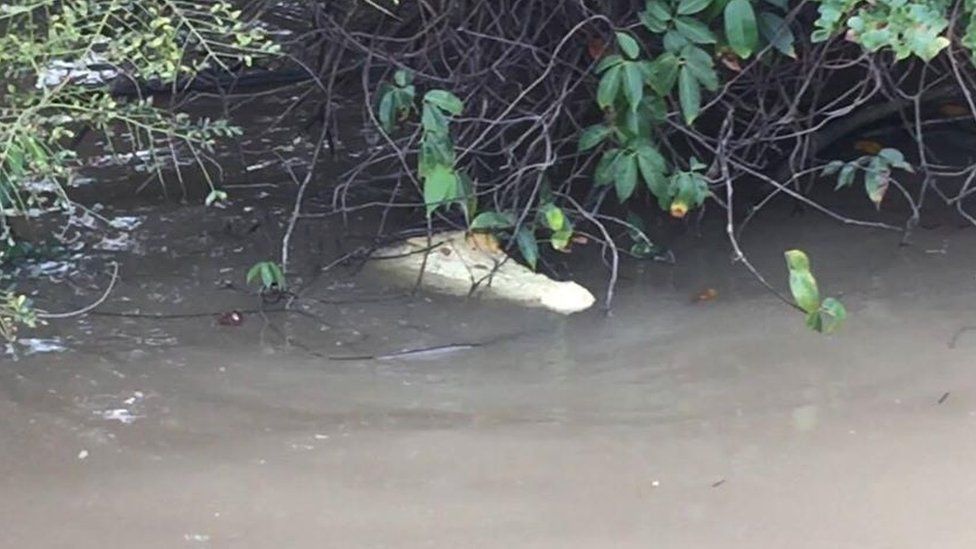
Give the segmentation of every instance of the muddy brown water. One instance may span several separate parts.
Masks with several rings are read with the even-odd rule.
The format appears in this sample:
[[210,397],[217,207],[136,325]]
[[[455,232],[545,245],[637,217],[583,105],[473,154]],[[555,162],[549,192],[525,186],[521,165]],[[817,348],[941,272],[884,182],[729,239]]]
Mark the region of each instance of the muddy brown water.
[[[811,255],[824,295],[841,295],[852,315],[846,327],[830,337],[809,333],[798,315],[763,290],[741,266],[731,264],[720,219],[705,221],[700,238],[690,234],[675,241],[678,264],[624,262],[612,316],[597,309],[569,317],[496,303],[428,295],[408,297],[378,274],[341,267],[316,275],[315,256],[337,254],[328,222],[303,226],[296,245],[301,314],[277,312],[243,290],[242,273],[253,261],[275,256],[281,227],[267,226],[275,211],[290,207],[256,187],[237,188],[225,210],[144,199],[115,199],[99,212],[129,229],[100,242],[98,261],[78,253],[71,261],[37,266],[49,277],[41,305],[56,311],[81,305],[99,294],[106,260],[121,261],[121,278],[99,315],[59,322],[26,336],[17,360],[7,353],[0,365],[0,547],[69,547],[604,548],[861,548],[976,547],[976,490],[976,333],[959,329],[976,325],[976,233],[949,222],[916,233],[910,246],[899,246],[898,234],[848,227],[810,213],[794,218],[786,207],[759,217],[742,241],[757,266],[785,291],[784,249],[801,247]],[[591,249],[559,261],[567,272],[601,296],[607,274]],[[336,360],[329,357],[390,354],[404,349],[491,342],[396,360]],[[212,315],[235,309],[245,311],[242,326],[220,326]],[[718,298],[698,303],[690,298],[711,287]]]
[[[242,327],[219,327],[210,316],[164,320],[94,316],[55,324],[32,336],[58,342],[66,350],[5,357],[0,373],[0,546],[22,547],[972,547],[976,541],[971,519],[976,488],[976,334],[963,333],[951,349],[948,341],[961,326],[976,324],[976,235],[950,227],[918,232],[911,247],[899,247],[896,234],[844,227],[820,218],[770,215],[743,240],[759,267],[783,283],[782,249],[796,245],[808,249],[825,294],[842,294],[853,316],[843,330],[829,338],[806,332],[801,318],[761,290],[741,267],[731,265],[718,223],[678,244],[679,264],[625,263],[612,317],[596,309],[568,318],[536,310],[429,295],[405,299],[383,279],[333,270],[314,281],[299,307],[316,316],[246,314]],[[141,252],[124,258],[120,283],[102,312],[185,313],[254,308],[257,298],[219,286],[264,251],[223,231],[227,221],[248,215],[234,203],[225,211],[191,207],[108,209],[106,215],[138,217],[131,235]],[[374,354],[421,346],[485,340],[518,333],[522,336],[422,360],[336,361],[318,355]],[[606,275],[594,261],[569,262],[579,278],[599,292]],[[707,286],[719,290],[716,300],[694,304],[689,297]]]

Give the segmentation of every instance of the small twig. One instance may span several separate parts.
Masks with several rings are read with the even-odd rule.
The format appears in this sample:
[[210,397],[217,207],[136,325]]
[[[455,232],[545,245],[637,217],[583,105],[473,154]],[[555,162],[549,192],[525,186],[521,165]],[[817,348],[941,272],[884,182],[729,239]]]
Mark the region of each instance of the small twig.
[[734,110],[730,109],[723,124],[722,135],[719,144],[717,158],[719,162],[722,176],[725,183],[726,193],[726,232],[734,253],[734,261],[742,263],[763,286],[782,301],[792,307],[802,311],[802,308],[773,287],[765,278],[752,264],[742,250],[736,237],[733,211],[734,197],[733,184],[725,154],[725,147],[731,133]]
[[112,277],[108,286],[101,296],[97,300],[86,306],[76,310],[62,313],[53,313],[41,311],[37,312],[36,317],[43,319],[65,319],[80,316],[90,312],[104,302],[113,290],[118,279],[119,267],[117,262],[112,262],[113,270]]

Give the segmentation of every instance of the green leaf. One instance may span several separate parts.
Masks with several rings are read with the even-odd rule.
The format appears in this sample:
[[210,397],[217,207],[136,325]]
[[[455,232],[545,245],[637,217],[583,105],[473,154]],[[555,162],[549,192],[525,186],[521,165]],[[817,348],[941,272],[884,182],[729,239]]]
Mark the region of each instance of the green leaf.
[[624,113],[622,123],[617,126],[623,140],[628,142],[636,139],[650,137],[652,126],[652,120],[646,111],[646,104],[643,100],[636,110],[629,109]]
[[687,66],[683,66],[680,70],[678,79],[679,89],[679,101],[685,121],[690,126],[700,113],[701,103],[701,92],[699,83]]
[[228,196],[226,192],[222,190],[217,189],[213,189],[208,195],[205,200],[205,206],[210,206],[218,202],[221,202],[226,200]]
[[640,54],[640,48],[636,40],[627,33],[621,32],[616,32],[616,38],[617,42],[625,56],[630,59],[636,59]]
[[802,250],[791,250],[784,253],[786,259],[788,268],[792,270],[809,271],[811,267],[808,256]]
[[658,19],[665,21],[669,21],[671,18],[671,12],[665,3],[659,0],[649,0],[646,4],[645,12]]
[[456,96],[448,91],[436,89],[427,92],[424,98],[425,102],[429,103],[436,106],[441,110],[449,114],[456,116],[460,114],[463,110],[463,102]]
[[448,121],[440,109],[425,103],[423,108],[421,121],[424,131],[440,135],[447,135],[448,131]]
[[689,44],[689,40],[680,33],[675,28],[666,32],[663,39],[663,45],[666,51],[671,52],[678,52],[684,47]]
[[669,95],[677,79],[680,66],[678,58],[672,53],[664,53],[651,63],[649,68],[648,83],[659,95],[664,96]]
[[701,85],[710,91],[714,91],[718,89],[719,83],[717,73],[714,68],[714,62],[709,54],[699,47],[689,45],[682,49],[681,54],[686,66],[692,73]]
[[667,119],[668,107],[663,97],[655,95],[646,94],[637,114],[650,124],[663,122]]
[[758,43],[758,34],[755,13],[749,0],[731,0],[726,6],[724,13],[724,19],[726,35],[731,48],[740,58],[747,58],[756,50]]
[[596,168],[594,176],[596,184],[601,186],[610,184],[613,180],[615,175],[615,165],[618,158],[621,154],[621,149],[613,149],[605,152],[598,163]]
[[578,145],[578,151],[583,152],[594,148],[604,141],[611,133],[611,128],[605,125],[601,124],[592,126],[583,131],[580,137]]
[[431,169],[424,182],[424,199],[427,210],[428,217],[440,206],[448,203],[456,198],[456,193],[458,186],[457,176],[453,169],[445,165],[437,164]]
[[763,37],[772,45],[774,49],[791,58],[796,57],[794,46],[795,38],[786,21],[777,15],[770,12],[760,12],[758,22],[758,28]]
[[666,209],[670,203],[671,197],[670,186],[664,170],[661,170],[660,167],[652,157],[638,153],[637,159],[640,172],[649,191],[656,197],[661,208]]
[[657,149],[648,141],[644,141],[635,149],[639,160],[645,162],[648,169],[663,173],[667,172],[667,162]]
[[639,65],[635,62],[627,62],[623,64],[623,82],[624,86],[623,90],[632,111],[636,112],[643,97],[644,75]]
[[539,252],[537,239],[532,231],[527,226],[523,226],[518,229],[515,236],[518,247],[523,258],[534,271],[537,267]]
[[254,264],[249,270],[246,275],[246,281],[249,285],[256,281],[260,281],[262,287],[266,290],[275,287],[281,290],[286,289],[285,284],[286,280],[283,272],[281,268],[277,263],[270,261],[263,261]]
[[709,29],[707,25],[696,19],[688,17],[679,17],[675,19],[675,29],[691,42],[699,44],[712,44],[716,43],[716,37]]
[[262,268],[262,263],[259,262],[255,264],[250,268],[246,274],[246,283],[251,284],[255,279],[259,278]]
[[640,12],[637,17],[643,25],[651,32],[657,34],[665,32],[668,27],[668,21],[660,19],[646,12]]
[[411,82],[412,76],[406,71],[401,69],[396,71],[394,75],[394,80],[397,86],[401,87],[405,87]]
[[628,153],[624,153],[616,162],[614,182],[619,201],[623,203],[631,196],[636,188],[638,171],[638,163],[636,155]]
[[837,190],[849,186],[853,183],[856,173],[856,164],[852,162],[844,165],[839,173],[835,190]]
[[806,314],[806,320],[805,322],[808,327],[815,332],[822,333],[824,329],[823,326],[823,318],[820,311],[818,310]]
[[892,167],[902,169],[910,172],[914,171],[911,165],[906,161],[904,156],[899,150],[891,148],[885,148],[878,152],[877,156],[881,157],[886,163]]
[[821,328],[824,333],[831,333],[837,329],[847,318],[847,311],[843,304],[838,300],[831,297],[823,300],[820,308]]
[[601,109],[607,109],[611,107],[616,99],[620,88],[622,76],[622,70],[621,65],[616,65],[606,71],[600,81],[597,92],[597,102]]
[[690,15],[703,11],[711,2],[711,0],[680,0],[676,11],[678,15]]
[[876,157],[871,163],[865,174],[864,185],[865,183],[865,190],[870,200],[879,208],[883,200],[889,186],[890,178],[890,170]]
[[285,277],[283,272],[281,268],[277,263],[273,262],[268,262],[267,267],[271,274],[271,279],[273,282],[279,289],[284,290],[286,289],[285,282]]
[[623,58],[619,55],[613,54],[603,58],[597,65],[595,69],[596,73],[600,74],[610,68],[623,62]]
[[699,174],[694,172],[680,172],[673,177],[670,191],[675,202],[679,202],[689,208],[699,207],[709,195],[707,180]]
[[565,229],[567,224],[567,219],[562,209],[555,205],[550,203],[544,207],[543,211],[546,222],[548,228],[554,232],[558,232]]
[[817,29],[812,32],[810,36],[812,43],[820,43],[829,40],[832,34],[829,30],[825,29]]
[[515,220],[512,214],[493,211],[487,211],[479,214],[471,221],[469,229],[474,230],[497,229],[502,229],[511,227],[515,224]]
[[828,176],[836,174],[845,164],[845,162],[840,160],[835,160],[828,163],[823,169],[821,173],[822,176]]
[[457,172],[458,185],[457,190],[457,201],[463,209],[466,221],[470,222],[472,218],[477,212],[477,196],[475,192],[474,183],[470,176],[462,169]]
[[378,112],[378,116],[382,129],[388,133],[392,131],[394,126],[396,105],[394,91],[392,89],[383,95],[380,102]]
[[811,272],[809,260],[805,253],[799,250],[788,250],[785,255],[789,271],[789,283],[792,295],[798,306],[809,314],[817,312],[821,305],[819,292],[816,281]]
[[569,246],[573,233],[572,229],[565,229],[553,233],[550,239],[551,246],[557,250],[564,250]]
[[432,168],[438,165],[454,166],[455,158],[451,142],[448,138],[435,134],[426,134],[421,144],[421,150],[418,169],[421,177],[426,177]]

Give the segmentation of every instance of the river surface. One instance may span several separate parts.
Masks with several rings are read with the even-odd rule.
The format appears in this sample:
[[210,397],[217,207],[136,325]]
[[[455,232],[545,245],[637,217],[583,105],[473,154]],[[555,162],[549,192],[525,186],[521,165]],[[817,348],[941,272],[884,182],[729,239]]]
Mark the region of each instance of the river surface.
[[[623,264],[611,316],[598,308],[569,317],[499,303],[403,292],[374,272],[344,265],[321,271],[340,251],[330,237],[342,231],[330,221],[303,228],[296,238],[298,313],[287,313],[244,290],[243,273],[254,261],[276,256],[281,231],[267,220],[290,207],[291,193],[277,202],[259,185],[237,188],[223,210],[148,198],[108,200],[99,213],[127,229],[95,248],[120,262],[120,279],[98,315],[56,322],[26,337],[17,354],[0,357],[0,546],[15,548],[195,547],[478,548],[863,548],[976,547],[976,332],[964,328],[976,325],[976,233],[950,221],[915,233],[910,246],[899,246],[899,234],[845,226],[810,212],[797,217],[784,207],[759,217],[742,238],[746,251],[773,284],[785,291],[784,250],[798,246],[809,252],[824,295],[842,296],[852,317],[831,337],[808,332],[800,316],[763,290],[741,265],[732,265],[720,218],[674,241],[677,264],[629,261]],[[109,278],[79,255],[75,263],[39,265],[56,281],[41,304],[50,310],[71,309],[97,297]],[[592,246],[563,259],[565,271],[602,297],[608,276]],[[472,343],[485,344],[404,358],[344,360],[349,357]],[[241,326],[223,326],[214,315],[242,310]],[[718,297],[700,302],[692,297],[710,288]]]

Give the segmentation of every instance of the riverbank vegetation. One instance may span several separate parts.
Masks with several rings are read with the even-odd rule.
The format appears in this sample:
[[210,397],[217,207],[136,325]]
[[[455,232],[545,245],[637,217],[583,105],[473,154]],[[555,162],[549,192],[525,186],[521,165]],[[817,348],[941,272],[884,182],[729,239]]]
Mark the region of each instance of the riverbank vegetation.
[[[650,228],[654,218],[694,224],[711,209],[722,212],[733,257],[782,300],[801,311],[812,329],[830,331],[847,315],[839,300],[821,298],[805,253],[786,251],[787,269],[770,280],[752,266],[739,243],[740,234],[768,203],[786,200],[855,227],[901,232],[906,243],[932,202],[955,210],[964,221],[976,222],[968,210],[976,164],[948,159],[929,136],[950,126],[971,134],[976,115],[974,98],[976,23],[971,2],[935,0],[529,0],[337,1],[296,3],[90,0],[19,0],[0,5],[0,67],[8,86],[0,97],[0,255],[17,246],[14,220],[53,211],[69,216],[83,207],[71,200],[70,191],[82,131],[98,131],[110,153],[149,149],[144,163],[160,178],[188,178],[208,186],[208,205],[226,198],[218,162],[209,155],[215,143],[236,137],[240,131],[221,117],[197,118],[153,102],[153,96],[195,93],[203,73],[218,91],[257,73],[270,82],[287,71],[296,106],[315,106],[316,123],[296,130],[316,133],[308,174],[291,174],[298,189],[295,205],[283,224],[281,257],[252,272],[279,273],[283,287],[294,226],[304,218],[302,201],[324,147],[342,139],[337,122],[340,110],[357,104],[377,141],[334,181],[332,212],[365,209],[410,209],[426,232],[458,227],[493,233],[506,250],[534,268],[545,269],[545,253],[567,252],[583,241],[599,244],[609,272],[608,307],[620,260],[671,259]],[[17,322],[33,322],[27,302],[8,289],[0,313],[6,337]],[[825,205],[825,187],[872,206],[875,212]],[[875,128],[914,145],[893,148],[883,138],[859,139],[852,150],[836,146]],[[192,158],[195,168],[164,160],[177,151]],[[380,222],[375,242],[395,236]],[[266,29],[288,29],[272,39]]]

